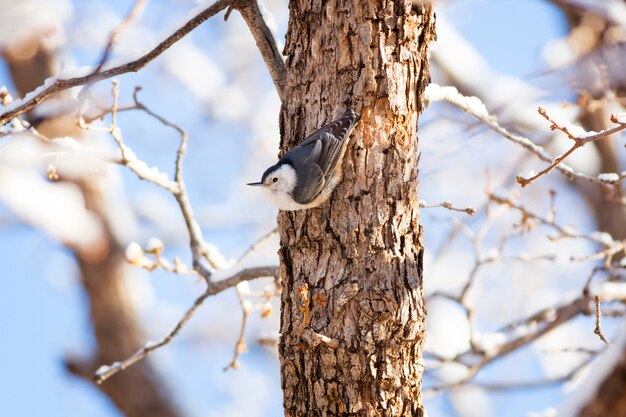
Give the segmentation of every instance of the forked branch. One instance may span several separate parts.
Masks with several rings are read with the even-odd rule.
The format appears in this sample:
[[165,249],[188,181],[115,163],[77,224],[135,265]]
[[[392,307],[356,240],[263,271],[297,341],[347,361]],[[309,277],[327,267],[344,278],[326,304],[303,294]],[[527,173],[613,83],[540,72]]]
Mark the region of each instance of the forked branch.
[[[230,6],[234,7],[240,11],[252,33],[267,65],[281,100],[283,93],[282,89],[284,77],[284,63],[277,48],[272,34],[264,20],[256,0],[218,0],[205,8],[153,48],[136,59],[117,66],[106,68],[102,59],[97,71],[91,70],[85,74],[68,76],[64,77],[61,75],[47,79],[45,83],[25,96],[22,100],[16,100],[8,106],[0,115],[0,126],[29,111],[54,94],[78,86],[85,85],[131,72],[136,72],[140,70],[170,47],[208,19]],[[103,54],[104,59],[108,58],[109,42]]]
[[[548,174],[568,157],[577,149],[583,147],[585,144],[605,138],[626,128],[626,123],[621,123],[618,118],[614,115],[610,118],[613,122],[618,124],[618,126],[598,132],[587,132],[576,126],[572,126],[567,123],[559,122],[555,121],[547,112],[544,108],[540,107],[538,110],[539,114],[551,123],[550,130],[558,130],[566,134],[574,143],[567,151],[558,157],[545,169],[529,178],[517,177],[517,181],[523,188],[544,175]],[[618,179],[623,179],[625,175],[619,175]]]
[[171,193],[177,201],[188,230],[194,270],[206,281],[206,288],[203,294],[198,297],[171,331],[164,338],[157,342],[149,342],[125,360],[100,367],[94,376],[96,383],[101,383],[119,371],[123,370],[141,360],[157,349],[168,344],[175,338],[197,310],[208,297],[233,287],[242,282],[264,277],[278,277],[278,267],[274,266],[253,267],[240,270],[227,278],[217,281],[213,280],[213,274],[219,263],[215,259],[210,246],[204,240],[201,229],[194,217],[186,190],[182,172],[182,162],[187,146],[187,133],[184,129],[154,112],[138,99],[137,95],[139,88],[135,89],[133,108],[143,111],[164,125],[177,131],[180,136],[180,143],[177,152],[175,167],[174,180],[169,180],[165,174],[153,169],[144,169],[145,163],[139,159],[125,143],[120,130],[116,125],[116,118],[118,106],[119,84],[115,79],[112,87],[113,105],[110,112],[112,123],[109,128],[103,129],[113,136],[120,150],[123,164],[127,165],[140,179],[149,181]]
[[245,269],[224,280],[213,283],[209,282],[203,294],[199,296],[176,324],[172,330],[164,338],[157,342],[148,342],[128,358],[120,362],[115,362],[110,365],[103,365],[95,373],[94,378],[96,383],[100,384],[118,372],[123,370],[143,359],[156,350],[170,343],[180,332],[196,311],[204,302],[207,298],[224,290],[236,286],[239,282],[248,281],[263,277],[278,277],[278,267],[259,267]]
[[591,141],[601,139],[626,128],[626,115],[614,115],[611,120],[619,126],[600,132],[593,132],[575,143],[572,148],[558,158],[553,158],[545,149],[526,137],[511,133],[499,124],[496,117],[490,114],[479,98],[464,96],[453,87],[430,84],[425,91],[425,102],[445,101],[456,106],[464,112],[473,116],[490,128],[508,140],[522,147],[535,155],[541,160],[549,164],[548,168],[532,178],[527,179],[519,177],[518,181],[523,187],[535,179],[555,169],[571,180],[577,179],[599,184],[612,185],[621,183],[626,177],[626,172],[618,173],[609,173],[596,177],[577,172],[573,168],[561,162],[576,149]]

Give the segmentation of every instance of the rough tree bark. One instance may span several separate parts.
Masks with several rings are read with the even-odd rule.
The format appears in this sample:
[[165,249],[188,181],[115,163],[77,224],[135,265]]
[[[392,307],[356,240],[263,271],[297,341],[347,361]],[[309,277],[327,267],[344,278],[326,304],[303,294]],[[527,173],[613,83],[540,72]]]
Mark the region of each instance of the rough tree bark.
[[422,248],[418,209],[417,154],[417,124],[423,90],[429,80],[427,48],[435,36],[432,5],[406,0],[317,1],[311,0],[292,0],[285,50],[287,69],[284,100],[280,121],[283,152],[350,106],[362,115],[344,159],[344,181],[336,190],[331,200],[318,209],[280,213],[282,300],[280,353],[285,415],[289,417],[353,415],[374,416],[423,416],[420,391],[423,368],[421,356],[425,330],[425,309],[422,294]]

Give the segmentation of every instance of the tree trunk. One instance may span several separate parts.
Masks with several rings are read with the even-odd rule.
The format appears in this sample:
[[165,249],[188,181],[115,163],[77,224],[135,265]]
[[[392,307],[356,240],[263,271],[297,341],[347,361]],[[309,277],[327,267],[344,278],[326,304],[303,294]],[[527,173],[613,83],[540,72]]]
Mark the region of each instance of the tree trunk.
[[351,415],[374,416],[423,416],[420,391],[423,366],[421,355],[425,331],[425,310],[422,292],[422,248],[418,209],[417,154],[417,119],[422,107],[422,92],[429,79],[427,53],[428,43],[434,39],[434,14],[430,5],[401,0],[326,1],[292,0],[285,51],[287,70],[281,119],[282,153],[350,106],[363,116],[353,134],[344,161],[344,180],[331,199],[320,208],[280,214],[282,299],[280,353],[285,415],[289,417]]
[[[589,397],[586,403],[580,406],[578,414],[572,414],[581,417],[626,417],[626,351],[621,352],[616,352],[616,359],[613,368],[602,378],[600,382],[593,382],[585,388],[596,392],[591,396],[582,396],[585,398]],[[617,346],[610,348],[623,350],[624,346],[623,342]],[[591,373],[599,371],[599,369],[591,370]],[[592,376],[591,379],[597,379]],[[611,358],[603,358],[606,360]]]

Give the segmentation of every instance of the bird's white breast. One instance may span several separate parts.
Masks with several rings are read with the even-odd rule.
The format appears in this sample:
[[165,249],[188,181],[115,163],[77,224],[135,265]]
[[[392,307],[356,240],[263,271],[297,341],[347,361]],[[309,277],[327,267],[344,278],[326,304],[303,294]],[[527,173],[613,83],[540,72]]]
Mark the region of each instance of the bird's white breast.
[[290,194],[286,192],[277,190],[265,189],[265,191],[271,203],[279,209],[282,210],[291,211],[303,209],[310,207],[307,205],[302,205],[295,202]]

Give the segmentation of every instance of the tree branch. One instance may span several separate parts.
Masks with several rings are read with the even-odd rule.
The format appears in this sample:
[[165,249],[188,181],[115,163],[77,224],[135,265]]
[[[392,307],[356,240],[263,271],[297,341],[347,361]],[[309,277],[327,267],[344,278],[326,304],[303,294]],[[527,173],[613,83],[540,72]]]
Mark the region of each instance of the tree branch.
[[235,286],[240,282],[247,281],[262,277],[278,277],[278,267],[274,266],[265,266],[245,269],[224,280],[212,283],[208,281],[206,291],[196,299],[193,304],[185,313],[170,332],[164,338],[157,342],[148,342],[141,348],[128,358],[120,362],[115,362],[110,365],[104,365],[99,368],[94,375],[94,379],[97,384],[100,384],[118,372],[125,369],[143,359],[156,350],[168,344],[176,337],[198,309],[204,302],[207,298],[218,293]]
[[475,214],[476,210],[470,206],[465,207],[467,208],[462,208],[454,207],[450,201],[445,201],[441,203],[436,203],[430,204],[423,200],[419,200],[419,208],[431,208],[440,207],[445,208],[451,211],[463,212],[471,216]]
[[[586,144],[600,139],[605,138],[626,128],[626,123],[619,123],[617,118],[614,114],[611,119],[614,123],[618,123],[618,126],[598,132],[588,132],[584,131],[579,127],[573,126],[568,123],[557,122],[550,116],[544,108],[540,107],[538,113],[551,123],[551,130],[559,130],[566,134],[575,143],[565,153],[558,157],[545,169],[529,178],[523,178],[519,175],[516,179],[523,188],[536,180],[540,177],[549,173],[577,149],[582,147]],[[624,179],[625,175],[619,175],[618,180]],[[575,129],[576,133],[571,132]]]
[[134,20],[140,16],[147,4],[147,0],[136,0],[134,4],[126,17],[121,21],[119,25],[110,32],[107,43],[96,68],[90,75],[92,76],[98,74],[109,59],[116,37],[128,27],[132,22]]
[[49,78],[39,87],[25,96],[22,100],[15,100],[0,116],[0,125],[4,125],[16,117],[32,109],[55,93],[75,87],[92,83],[130,72],[137,72],[205,21],[224,9],[231,6],[237,8],[246,22],[254,37],[276,87],[279,97],[283,99],[283,84],[285,73],[285,66],[273,36],[264,19],[256,0],[218,0],[199,13],[152,49],[137,59],[102,71],[109,54],[116,35],[139,11],[142,5],[141,0],[135,5],[126,19],[111,34],[100,61],[95,71],[91,71],[86,75],[63,78],[61,75]]
[[[484,104],[476,97],[469,97],[461,95],[455,87],[444,87],[434,84],[430,84],[425,91],[425,101],[427,104],[434,101],[444,101],[453,104],[466,113],[471,115],[505,138],[529,151],[538,157],[539,159],[552,165],[552,168],[556,169],[568,178],[572,180],[579,179],[598,184],[617,184],[623,181],[626,177],[626,173],[607,175],[600,177],[593,177],[575,171],[571,167],[556,161],[548,154],[544,148],[536,144],[528,138],[511,133],[499,124],[495,116],[489,114]],[[621,120],[615,118],[615,122],[622,125]],[[626,128],[626,125],[619,129]]]
[[[169,334],[158,342],[149,342],[125,360],[100,367],[93,377],[98,385],[121,370],[125,369],[141,360],[157,349],[168,344],[174,339],[197,310],[209,296],[215,295],[240,283],[262,277],[271,277],[278,278],[278,267],[274,266],[252,267],[237,272],[225,279],[217,281],[212,280],[215,269],[219,268],[219,262],[212,257],[211,249],[204,240],[201,229],[194,217],[190,202],[187,194],[182,171],[182,161],[187,147],[187,134],[186,130],[149,109],[146,105],[139,101],[137,94],[140,89],[135,87],[134,100],[134,108],[144,111],[164,125],[177,131],[180,135],[180,142],[176,155],[174,181],[162,177],[166,174],[153,169],[145,170],[141,168],[145,165],[124,143],[120,130],[116,125],[119,90],[119,83],[114,79],[112,88],[113,102],[111,111],[112,125],[105,130],[111,133],[118,145],[122,154],[122,162],[126,165],[140,178],[152,182],[170,192],[175,198],[178,203],[188,231],[190,240],[189,244],[192,255],[194,270],[205,279],[206,285],[205,292],[198,297]],[[249,249],[244,254],[240,259],[243,259],[262,242],[275,232],[272,231]],[[157,257],[157,262],[162,245],[159,241],[152,250]],[[136,264],[135,259],[129,259],[130,262]],[[150,266],[157,267],[159,263]]]
[[272,78],[281,101],[283,101],[283,90],[285,74],[285,65],[273,35],[266,22],[256,0],[241,0],[236,3],[235,7],[244,19],[254,38],[257,46],[263,58]]
[[91,72],[87,75],[67,78],[53,77],[47,79],[45,83],[27,95],[21,100],[15,100],[0,116],[0,125],[4,125],[14,118],[30,110],[55,93],[75,87],[99,81],[130,72],[136,72],[140,70],[170,47],[205,21],[230,5],[236,0],[218,0],[192,18],[185,24],[152,49],[137,59],[130,62],[95,73]]
[[596,294],[594,298],[595,306],[595,327],[594,332],[606,345],[610,345],[610,343],[604,335],[602,331],[601,324],[601,318],[600,297]]

